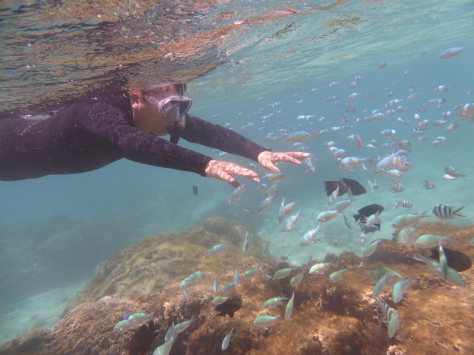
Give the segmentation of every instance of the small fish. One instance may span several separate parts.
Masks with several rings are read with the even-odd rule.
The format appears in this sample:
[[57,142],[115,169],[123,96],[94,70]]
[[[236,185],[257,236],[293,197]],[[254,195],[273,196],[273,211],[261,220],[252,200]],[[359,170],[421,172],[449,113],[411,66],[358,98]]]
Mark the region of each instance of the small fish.
[[[464,281],[460,275],[453,268],[449,267],[447,269],[447,276],[446,281],[450,284],[454,286],[464,286],[466,285]],[[426,264],[430,269],[441,277],[442,276],[441,274],[440,265],[438,262],[430,260],[426,258],[419,254],[415,254],[417,255],[413,258]]]
[[129,316],[127,319],[129,322],[135,324],[140,323],[146,320],[153,319],[153,316],[154,312],[153,312],[149,314],[141,313],[135,313]]
[[333,272],[333,273],[329,275],[329,280],[331,283],[335,283],[339,281],[341,278],[343,274],[343,273],[347,271],[347,269],[344,269],[339,271]]
[[221,293],[225,295],[229,295],[233,293],[237,286],[237,284],[233,282],[231,283],[227,283],[229,284],[225,285],[221,291]]
[[399,207],[409,208],[413,207],[413,204],[410,202],[405,200],[401,201],[399,201],[397,200],[392,208],[395,209]]
[[417,224],[421,218],[427,218],[426,213],[429,211],[424,211],[421,215],[413,214],[408,214],[399,216],[394,219],[392,223],[391,227],[397,229],[401,229],[413,226]]
[[[447,265],[452,268],[458,272],[466,271],[472,267],[472,263],[470,258],[465,254],[459,251],[452,250],[447,248],[443,246],[444,253],[446,257],[447,261]],[[431,249],[431,253],[430,258],[434,260],[439,261],[440,259],[439,248],[435,247]]]
[[321,223],[327,222],[331,220],[336,217],[338,213],[337,210],[333,210],[335,211],[326,211],[319,213],[319,215],[317,217],[317,221]]
[[376,250],[378,245],[382,240],[383,239],[379,239],[371,242],[364,247],[363,254],[364,257],[367,257],[373,254]]
[[423,248],[432,248],[438,245],[442,245],[445,241],[452,241],[451,236],[454,234],[452,233],[445,236],[441,236],[432,234],[426,234],[421,236],[417,238],[415,242],[415,246]]
[[135,325],[127,320],[123,320],[114,325],[113,331],[122,332],[128,330],[133,327],[135,326]]
[[434,91],[443,92],[448,91],[453,89],[454,88],[444,85],[440,85],[434,89],[436,90]]
[[385,67],[389,65],[389,62],[387,61],[381,61],[377,66],[379,67],[377,68],[381,68],[380,69]]
[[196,195],[198,194],[198,187],[195,185],[193,185],[192,190],[195,196]]
[[180,333],[185,331],[196,319],[194,317],[187,321],[184,321],[175,325],[174,326],[174,335],[176,335]]
[[249,248],[250,242],[250,238],[247,230],[245,233],[245,234],[243,246],[242,251],[243,249],[243,253],[245,253]]
[[270,206],[273,198],[275,196],[270,196],[266,198],[265,198],[260,204],[257,210],[257,214],[262,214],[266,212]]
[[368,162],[368,158],[351,157],[347,157],[343,159],[342,159],[339,165],[339,168],[346,169],[350,170],[351,169],[359,165],[364,162]]
[[210,302],[214,305],[217,306],[225,302],[230,298],[226,297],[214,297],[212,301]]
[[422,182],[424,188],[427,189],[433,189],[437,186],[430,180],[425,180],[424,182],[423,180],[423,184]]
[[237,203],[240,199],[244,192],[245,186],[245,184],[242,184],[234,190],[231,195],[228,201],[229,204],[233,204]]
[[256,317],[253,323],[255,325],[261,327],[267,328],[275,325],[278,320],[281,316],[281,315],[274,317],[267,315],[261,315],[257,317]]
[[380,225],[381,221],[378,217],[379,216],[379,212],[375,212],[377,213],[373,214],[366,218],[366,221],[364,225],[365,228],[370,228],[375,226],[377,229],[376,225]]
[[155,349],[152,355],[168,355],[170,352],[177,335],[174,335],[172,338],[157,348]]
[[305,271],[302,272],[296,275],[290,280],[290,284],[292,287],[296,287],[300,284],[303,279],[305,272]]
[[246,215],[250,215],[251,211],[247,208],[243,208],[242,211],[243,214]]
[[235,312],[239,311],[242,305],[242,298],[239,294],[235,294],[226,301],[223,303],[215,307],[215,311],[219,312],[221,312],[215,315],[217,316],[221,316],[226,317],[224,316],[229,315],[232,319],[235,313]]
[[459,172],[458,170],[451,166],[449,166],[444,168],[444,172],[449,175],[456,178],[463,178],[467,176]]
[[234,328],[232,328],[229,334],[226,335],[223,340],[221,347],[222,351],[226,350],[228,347],[232,336],[234,331]]
[[168,329],[165,335],[165,342],[170,340],[173,336],[175,334],[174,327],[174,323],[172,323]]
[[438,55],[438,59],[448,59],[453,57],[459,54],[468,48],[466,47],[452,47],[445,50]]
[[338,192],[338,196],[342,196],[346,193],[348,193],[355,196],[364,194],[368,191],[357,181],[352,179],[343,178],[339,181],[324,181],[327,196],[329,196],[338,188],[339,188]]
[[410,276],[408,279],[399,281],[395,283],[395,284],[392,291],[392,298],[394,302],[395,303],[396,303],[400,302],[403,298],[404,294],[409,287],[413,284],[413,276]]
[[298,213],[287,218],[287,219],[282,230],[282,232],[287,232],[293,229],[295,225],[299,218],[301,210],[299,210]]
[[292,269],[293,268],[285,268],[283,269],[277,270],[274,275],[274,279],[282,279],[286,277],[291,273]]
[[296,132],[284,138],[284,142],[285,141],[293,143],[299,142],[297,143],[302,143],[308,140],[311,136],[308,132],[304,131],[298,131],[300,132]]
[[336,190],[333,191],[329,197],[328,201],[328,205],[334,205],[336,203],[339,191],[339,184],[336,189]]
[[306,247],[318,240],[316,240],[314,239],[317,234],[319,231],[320,226],[319,224],[316,228],[305,233],[301,238],[299,242],[301,247]]
[[285,204],[285,198],[282,198],[282,199],[278,214],[278,222],[281,224],[285,218],[286,217]]
[[276,298],[272,298],[266,301],[263,305],[264,308],[275,308],[277,307],[285,301],[289,300],[289,298],[277,297]]
[[192,274],[188,277],[184,279],[181,283],[180,287],[184,289],[184,288],[192,286],[197,284],[203,278],[204,274],[204,272],[200,271],[196,271],[196,272]]
[[441,274],[442,278],[446,280],[447,278],[447,267],[448,269],[447,259],[443,248],[440,239],[439,252],[439,261]]
[[349,221],[345,215],[343,213],[344,224],[345,222],[346,227],[350,230],[352,230],[352,227]]
[[400,230],[396,237],[396,242],[398,245],[405,246],[409,245],[414,241],[417,236],[416,229],[416,227],[407,227],[409,228],[404,228]]
[[244,276],[248,278],[251,278],[255,276],[258,272],[260,270],[264,267],[262,266],[260,267],[258,267],[250,269],[244,272]]
[[289,320],[292,314],[294,303],[294,299],[295,293],[294,290],[291,298],[287,304],[285,308],[285,312],[284,316],[285,320]]
[[217,244],[210,249],[204,252],[204,257],[209,256],[218,256],[222,254],[229,248],[228,245],[224,244]]
[[389,337],[392,338],[396,335],[395,334],[399,329],[400,328],[399,323],[399,315],[394,312],[392,308],[391,308],[382,300],[376,297],[376,301],[378,304],[382,309],[388,321],[387,329]]
[[286,205],[285,206],[285,215],[288,215],[292,213],[293,211],[295,206],[295,202],[292,202]]
[[262,275],[261,273],[261,278],[265,281],[273,280],[274,278],[271,276],[267,274],[263,273]]
[[276,183],[266,189],[265,194],[264,192],[266,198],[271,197],[275,197],[278,201],[277,181]]
[[446,206],[442,204],[439,204],[434,207],[432,211],[435,216],[441,220],[449,219],[453,219],[455,216],[464,217],[466,216],[464,216],[458,213],[458,212],[464,208],[464,206],[455,210],[453,210],[453,206]]
[[309,273],[313,275],[316,274],[322,274],[330,268],[331,264],[329,263],[319,263],[314,265],[310,268]]
[[373,289],[372,294],[373,297],[378,297],[388,288],[387,281],[387,275],[385,275],[379,280],[378,280]]
[[285,179],[285,175],[283,173],[277,172],[279,173],[268,173],[261,178],[267,178],[273,181],[278,182],[279,182]]

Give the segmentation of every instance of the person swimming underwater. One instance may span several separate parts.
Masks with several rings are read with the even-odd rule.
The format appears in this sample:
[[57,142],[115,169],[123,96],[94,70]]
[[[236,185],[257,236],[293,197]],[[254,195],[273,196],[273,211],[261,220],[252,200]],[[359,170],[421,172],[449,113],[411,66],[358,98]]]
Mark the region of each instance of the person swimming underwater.
[[[45,119],[32,119],[16,117],[0,117],[0,180],[11,181],[36,178],[48,175],[81,173],[95,170],[123,158],[149,165],[198,173],[203,176],[223,180],[235,187],[240,185],[233,176],[241,176],[259,182],[257,173],[233,163],[220,161],[178,145],[179,138],[247,158],[260,163],[265,168],[273,172],[280,171],[274,163],[287,162],[302,164],[297,160],[307,158],[309,153],[299,152],[272,152],[231,130],[211,123],[189,114],[192,100],[183,95],[186,89],[186,83],[163,83],[122,91],[118,91],[96,97],[81,100]],[[169,141],[160,137],[170,135]]]

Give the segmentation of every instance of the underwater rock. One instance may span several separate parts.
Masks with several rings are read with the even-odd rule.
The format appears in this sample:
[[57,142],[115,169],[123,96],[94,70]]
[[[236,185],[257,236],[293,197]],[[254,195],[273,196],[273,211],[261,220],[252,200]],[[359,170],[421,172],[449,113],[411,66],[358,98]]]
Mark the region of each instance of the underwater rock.
[[[191,227],[177,234],[169,233],[164,233],[156,237],[151,237],[140,241],[136,244],[119,252],[107,260],[94,279],[85,284],[75,299],[70,302],[66,308],[65,312],[84,302],[96,301],[107,295],[114,295],[127,296],[137,294],[147,296],[160,291],[174,278],[179,275],[184,278],[197,270],[220,270],[222,266],[219,261],[225,262],[228,266],[243,264],[253,266],[269,257],[268,243],[257,235],[248,227],[239,222],[227,220],[221,217],[210,217],[205,221],[221,226],[225,225],[228,234],[222,235],[213,233],[201,226]],[[221,257],[204,257],[204,251],[219,243],[225,243],[231,247]],[[243,255],[241,250],[246,229],[249,233],[251,240],[249,250]],[[258,261],[252,258],[257,257]]]
[[0,355],[34,355],[38,354],[40,347],[44,342],[48,342],[51,338],[52,330],[38,329],[34,329],[29,333],[22,337],[8,341],[0,348]]
[[[187,330],[178,335],[171,354],[196,355],[221,354],[222,339],[234,328],[227,352],[234,354],[259,355],[342,355],[427,354],[474,353],[474,326],[472,296],[473,269],[465,270],[462,275],[468,287],[452,287],[422,263],[412,260],[413,253],[429,253],[429,250],[396,245],[394,241],[383,240],[376,252],[369,257],[361,258],[346,250],[341,255],[328,254],[324,261],[332,266],[325,274],[306,274],[298,286],[292,287],[289,282],[290,277],[309,269],[313,263],[294,268],[289,277],[279,280],[263,281],[259,275],[251,278],[241,277],[236,290],[242,299],[240,308],[233,318],[216,316],[221,310],[210,303],[217,294],[211,293],[213,280],[219,276],[219,289],[233,280],[235,269],[241,275],[246,270],[262,265],[261,273],[273,274],[278,268],[289,267],[287,263],[272,263],[264,248],[256,248],[253,255],[243,254],[232,235],[232,224],[227,235],[216,235],[201,227],[194,227],[175,235],[170,233],[144,240],[110,258],[93,283],[104,293],[113,283],[120,284],[120,271],[129,288],[115,288],[121,292],[142,289],[145,293],[128,296],[107,296],[96,302],[89,302],[78,305],[65,316],[37,349],[35,355],[63,354],[128,355],[130,346],[139,329],[143,329],[143,337],[151,341],[149,353],[162,344],[168,327],[172,324],[195,319]],[[413,284],[405,293],[402,300],[394,304],[388,289],[380,297],[400,316],[400,328],[392,339],[388,335],[385,315],[372,297],[373,285],[363,279],[363,271],[381,266],[388,267],[406,277],[412,276]],[[159,329],[156,339],[146,322],[124,332],[111,331],[115,324],[123,319],[123,315],[136,312],[154,313],[153,326]],[[261,307],[267,299],[280,296],[288,297],[295,291],[292,317],[284,321],[285,303],[272,310]],[[472,258],[473,248],[461,247],[470,242],[474,227],[455,228],[453,244],[459,244],[464,252]],[[184,297],[180,284],[183,279],[196,270],[202,270],[206,273],[201,281],[187,289],[188,298]],[[280,317],[270,330],[254,326],[252,321],[261,314]],[[203,258],[203,252],[211,245],[221,242],[228,244],[230,249],[220,256]],[[161,287],[145,287],[146,282],[156,284],[155,280],[160,278],[159,270],[146,271],[145,266],[151,264],[165,268],[167,280]],[[434,223],[420,225],[424,233],[445,234],[442,226]],[[348,269],[337,283],[329,283],[328,274],[341,269]],[[166,259],[161,265],[157,256],[165,258],[164,248],[178,264]],[[29,355],[33,353],[3,351],[0,355]],[[206,242],[206,246],[193,244],[192,241]]]
[[220,235],[224,235],[228,233],[230,229],[230,225],[229,220],[223,217],[217,216],[213,216],[208,218],[203,222],[203,227],[210,232]]

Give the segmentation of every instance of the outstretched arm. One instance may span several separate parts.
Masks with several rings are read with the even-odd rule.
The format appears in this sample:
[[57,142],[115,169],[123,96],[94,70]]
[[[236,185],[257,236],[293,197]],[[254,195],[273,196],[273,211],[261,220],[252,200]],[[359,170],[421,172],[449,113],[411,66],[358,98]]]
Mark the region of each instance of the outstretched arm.
[[185,129],[180,130],[179,135],[184,139],[190,142],[200,144],[209,147],[218,149],[228,153],[238,155],[250,159],[254,161],[258,161],[258,157],[260,153],[269,150],[253,142],[247,138],[229,129],[219,125],[216,125],[192,115],[187,114]]

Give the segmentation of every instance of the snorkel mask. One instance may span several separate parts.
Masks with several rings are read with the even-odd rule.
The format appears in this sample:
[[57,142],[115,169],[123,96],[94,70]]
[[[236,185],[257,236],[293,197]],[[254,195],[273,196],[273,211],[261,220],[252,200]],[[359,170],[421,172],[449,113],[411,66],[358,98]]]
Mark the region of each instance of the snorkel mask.
[[161,100],[156,103],[158,107],[160,113],[163,119],[167,118],[172,119],[174,123],[174,127],[179,126],[183,128],[185,127],[186,119],[186,114],[190,108],[192,104],[191,98],[183,96],[179,96],[173,95]]

